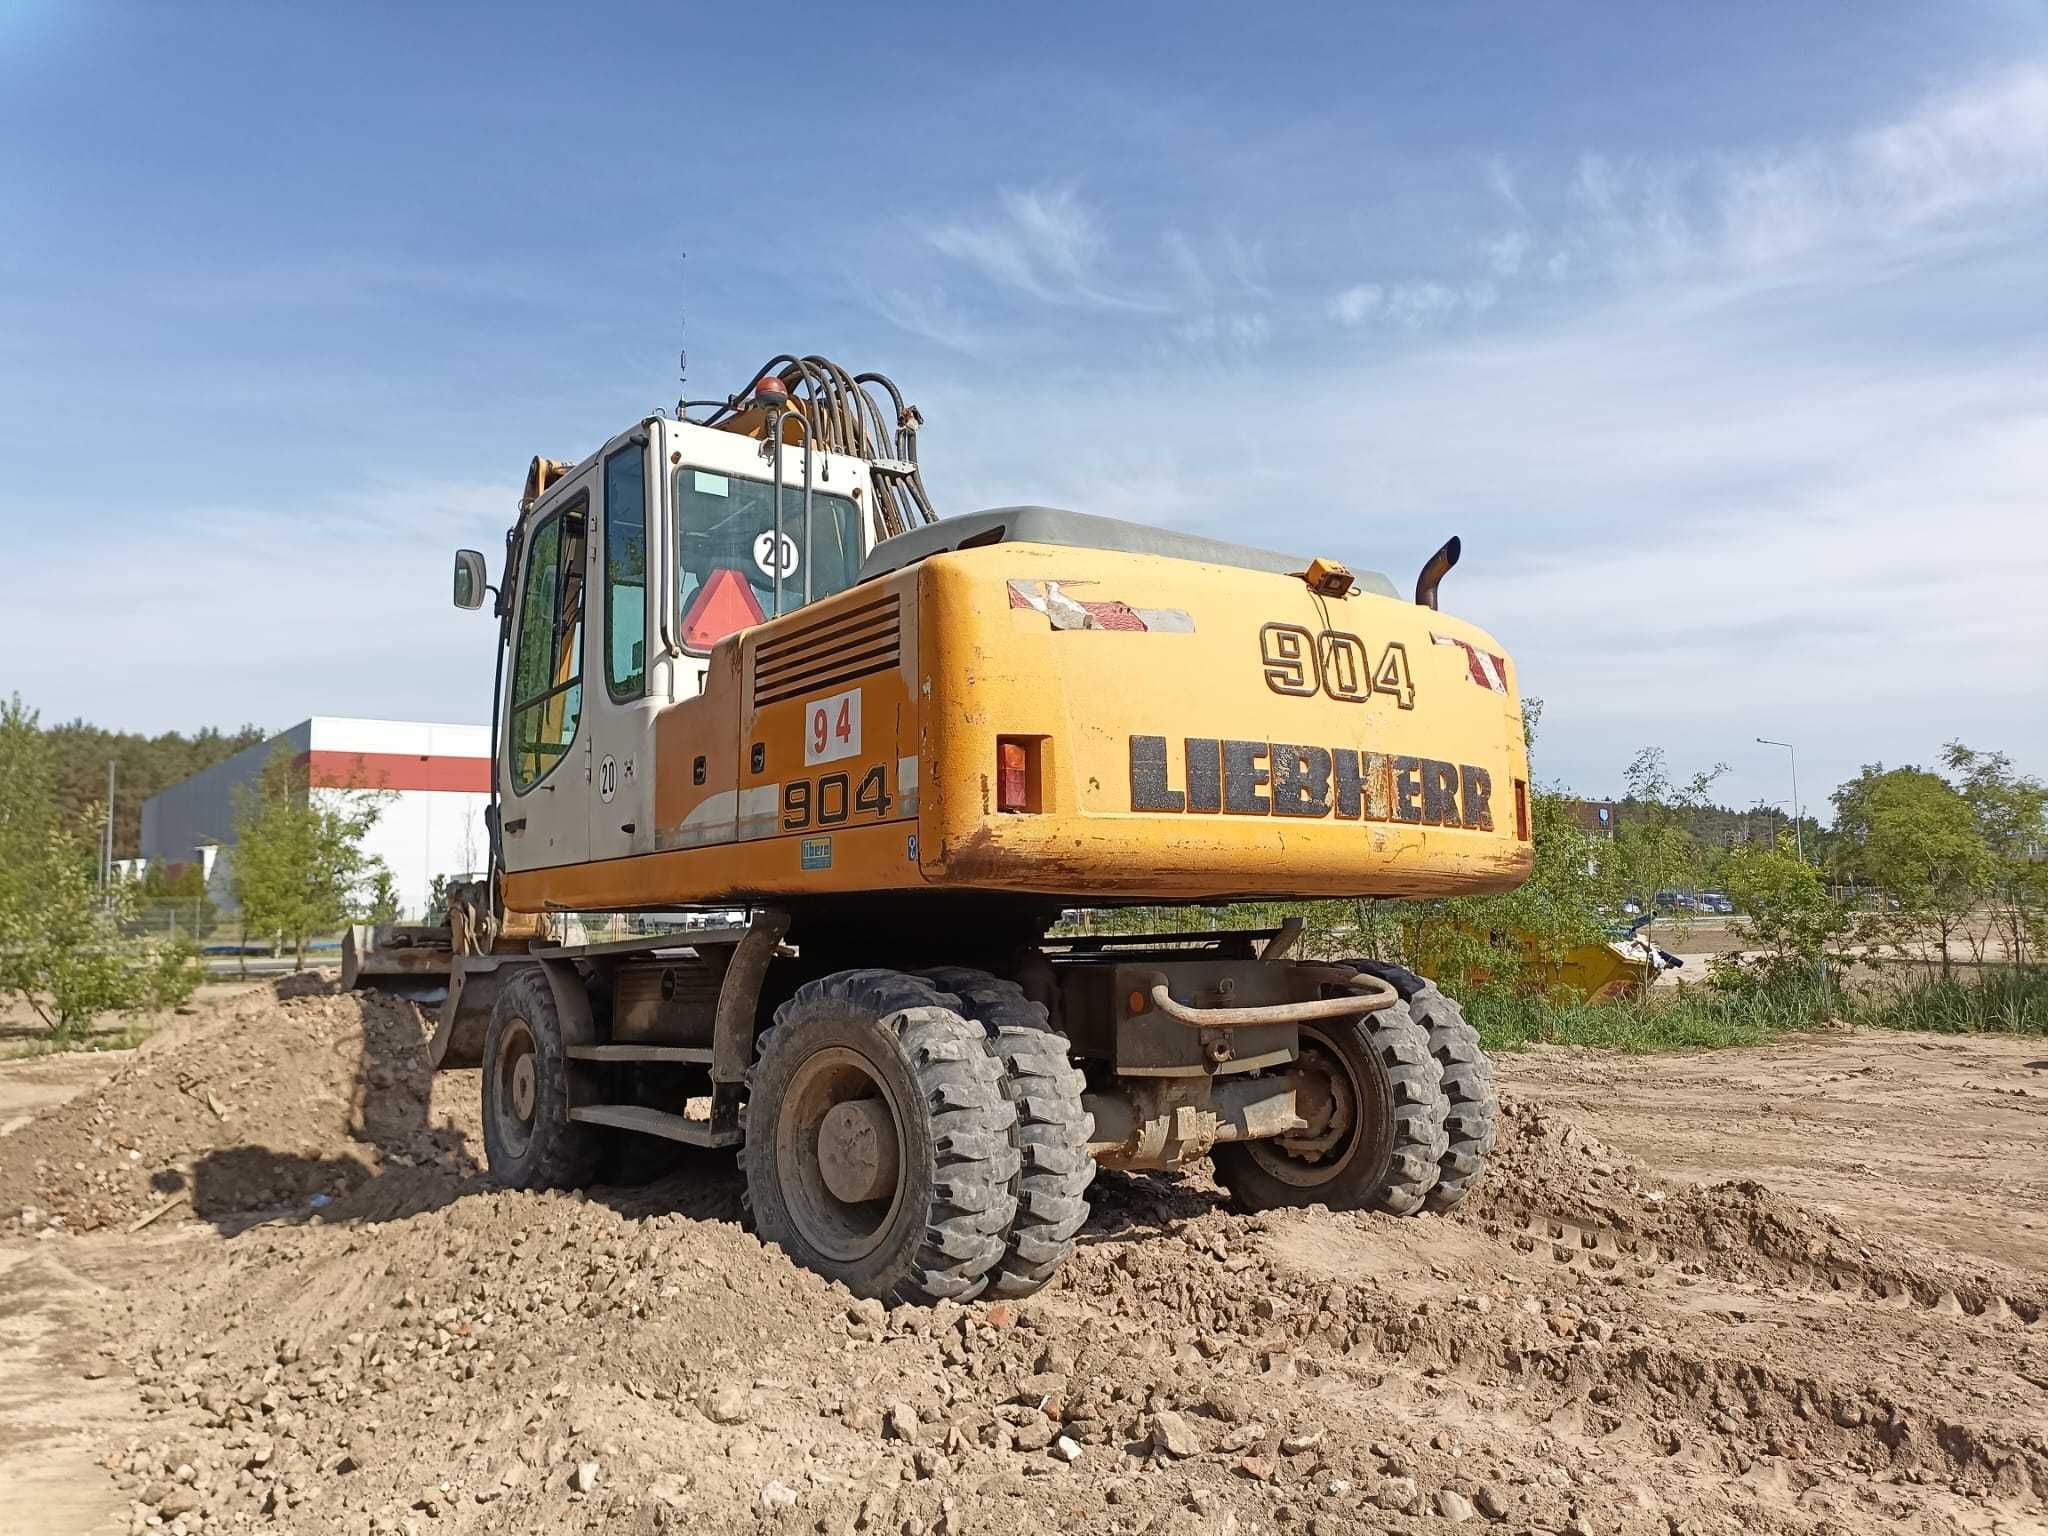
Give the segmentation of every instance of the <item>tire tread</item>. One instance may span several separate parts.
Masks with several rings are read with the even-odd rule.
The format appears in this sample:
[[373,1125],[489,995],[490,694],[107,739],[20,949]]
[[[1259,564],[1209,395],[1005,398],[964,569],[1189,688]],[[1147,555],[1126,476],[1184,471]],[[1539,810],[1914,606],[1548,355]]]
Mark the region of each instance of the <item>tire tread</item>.
[[1071,1062],[1065,1037],[1052,1029],[1045,1007],[1029,999],[1018,984],[978,970],[956,967],[927,972],[931,980],[959,999],[962,1013],[980,1023],[1004,1069],[1004,1085],[1015,1110],[1019,1165],[1015,1186],[1016,1212],[1006,1237],[1004,1255],[990,1282],[990,1294],[1011,1299],[1031,1295],[1048,1283],[1071,1252],[1091,1209],[1085,1197],[1097,1167],[1087,1148],[1094,1122],[1082,1101],[1086,1078]]
[[1499,1108],[1490,1059],[1458,1004],[1425,977],[1386,962],[1347,962],[1395,987],[1412,1017],[1425,1029],[1430,1051],[1439,1066],[1445,1138],[1437,1179],[1424,1204],[1429,1211],[1445,1211],[1456,1205],[1482,1175],[1496,1142]]
[[[926,1304],[943,1299],[966,1301],[982,1293],[1004,1254],[1004,1238],[1015,1210],[1015,1114],[1003,1089],[1003,1072],[980,1026],[962,1017],[948,995],[916,975],[871,968],[836,973],[805,983],[776,1012],[774,1025],[762,1033],[749,1077],[750,1092],[764,1063],[795,1040],[806,1016],[818,1011],[855,1011],[888,1027],[923,1098],[933,1153],[929,1204],[919,1242],[887,1299],[897,1303]],[[752,1216],[752,1158],[744,1203]]]

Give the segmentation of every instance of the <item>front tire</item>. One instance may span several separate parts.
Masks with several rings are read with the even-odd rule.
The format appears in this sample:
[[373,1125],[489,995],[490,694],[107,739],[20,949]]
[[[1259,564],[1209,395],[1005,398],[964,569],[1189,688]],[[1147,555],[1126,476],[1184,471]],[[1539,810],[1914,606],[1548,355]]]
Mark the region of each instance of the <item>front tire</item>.
[[1212,1153],[1216,1175],[1241,1209],[1260,1211],[1322,1204],[1334,1210],[1380,1209],[1400,1216],[1419,1212],[1436,1182],[1445,1145],[1440,1068],[1429,1049],[1428,1036],[1402,1003],[1369,1014],[1301,1025],[1298,1070],[1303,1082],[1301,1114],[1310,1123],[1305,1131],[1273,1139],[1219,1144]]
[[778,1010],[749,1075],[742,1163],[754,1229],[798,1262],[864,1296],[914,1305],[981,1294],[1005,1254],[1005,1237],[1016,1211],[1016,1116],[1003,1087],[1001,1067],[980,1024],[967,1020],[929,980],[884,970],[854,970],[807,982]]
[[483,1127],[487,1161],[493,1180],[504,1187],[531,1190],[581,1187],[594,1178],[602,1144],[594,1129],[569,1119],[569,1106],[587,1094],[587,1069],[573,1066],[567,1058],[553,988],[538,965],[524,965],[506,981],[492,1009],[486,1033],[482,1090]]

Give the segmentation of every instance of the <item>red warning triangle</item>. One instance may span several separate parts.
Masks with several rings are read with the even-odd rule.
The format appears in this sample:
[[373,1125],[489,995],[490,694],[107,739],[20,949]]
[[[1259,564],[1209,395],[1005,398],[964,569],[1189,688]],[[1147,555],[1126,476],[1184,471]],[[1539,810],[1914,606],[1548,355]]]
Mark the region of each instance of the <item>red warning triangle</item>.
[[746,578],[734,568],[716,569],[693,597],[682,619],[682,644],[694,651],[707,651],[714,643],[743,629],[764,622],[765,616]]

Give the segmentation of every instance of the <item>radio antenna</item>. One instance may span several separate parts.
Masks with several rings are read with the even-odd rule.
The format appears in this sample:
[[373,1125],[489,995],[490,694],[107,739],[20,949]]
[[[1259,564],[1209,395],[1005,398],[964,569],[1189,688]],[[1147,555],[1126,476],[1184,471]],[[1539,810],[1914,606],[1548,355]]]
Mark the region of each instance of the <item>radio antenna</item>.
[[[687,398],[687,376],[688,356],[687,347],[681,347],[678,356],[678,381],[681,392],[676,413],[679,420],[683,415],[682,400]],[[679,337],[683,336],[687,329],[687,309],[679,310]],[[686,266],[687,251],[681,252],[680,263]]]

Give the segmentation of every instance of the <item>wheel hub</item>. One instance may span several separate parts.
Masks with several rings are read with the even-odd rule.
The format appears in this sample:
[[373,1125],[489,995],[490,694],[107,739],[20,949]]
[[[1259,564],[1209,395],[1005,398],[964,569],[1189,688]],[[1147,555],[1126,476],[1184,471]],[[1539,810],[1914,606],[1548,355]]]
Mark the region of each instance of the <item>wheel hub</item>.
[[883,1245],[903,1194],[903,1146],[900,1114],[881,1068],[853,1049],[835,1046],[814,1053],[797,1067],[781,1100],[775,1126],[777,1179],[787,1212],[804,1240],[829,1259],[850,1264]]
[[1307,1124],[1303,1130],[1270,1140],[1245,1143],[1249,1155],[1274,1178],[1301,1188],[1312,1188],[1332,1182],[1346,1169],[1361,1144],[1361,1130],[1367,1118],[1361,1085],[1337,1049],[1312,1028],[1303,1027],[1296,1071],[1297,1112]]
[[490,1064],[493,1092],[488,1096],[492,1121],[507,1151],[514,1157],[523,1156],[533,1136],[538,1116],[539,1072],[533,1035],[524,1021],[517,1021],[503,1033],[495,1060]]
[[522,1121],[529,1121],[533,1118],[537,1096],[535,1067],[532,1055],[528,1054],[519,1058],[514,1066],[511,1079],[512,1103],[515,1114]]
[[823,1180],[834,1197],[847,1204],[881,1199],[895,1187],[901,1150],[893,1118],[885,1102],[872,1098],[841,1102],[827,1112],[819,1129],[818,1154]]
[[1297,1080],[1297,1112],[1308,1124],[1303,1131],[1279,1138],[1279,1144],[1292,1155],[1312,1162],[1320,1159],[1344,1140],[1355,1120],[1355,1100],[1348,1074],[1324,1051],[1312,1045],[1302,1052]]

